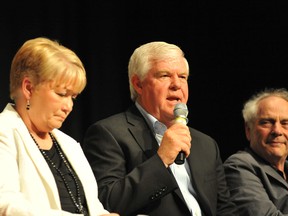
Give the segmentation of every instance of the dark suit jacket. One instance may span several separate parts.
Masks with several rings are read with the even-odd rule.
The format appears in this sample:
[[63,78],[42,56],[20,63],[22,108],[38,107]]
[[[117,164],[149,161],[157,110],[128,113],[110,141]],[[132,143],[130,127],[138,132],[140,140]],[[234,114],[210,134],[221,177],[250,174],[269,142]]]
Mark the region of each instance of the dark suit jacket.
[[[131,106],[127,111],[97,122],[89,127],[84,138],[83,149],[91,165],[98,183],[99,193],[99,197],[106,209],[112,212],[117,212],[124,216],[143,214],[151,216],[186,216],[191,215],[186,205],[183,197],[172,173],[166,168],[156,152],[159,146],[154,136],[144,118],[135,106]],[[224,171],[218,147],[215,141],[210,137],[194,129],[190,128],[192,139],[191,153],[188,159],[192,176],[193,185],[198,195],[198,200],[204,216],[232,216],[235,209],[229,201],[229,193],[227,189]]]
[[[278,171],[256,154],[249,148],[244,151],[240,151],[230,157],[225,161],[224,165],[227,178],[227,182],[230,189],[233,202],[235,202],[239,210],[241,216],[261,216],[265,215],[282,216],[288,216],[288,184]],[[286,161],[285,167],[287,171],[288,164]]]

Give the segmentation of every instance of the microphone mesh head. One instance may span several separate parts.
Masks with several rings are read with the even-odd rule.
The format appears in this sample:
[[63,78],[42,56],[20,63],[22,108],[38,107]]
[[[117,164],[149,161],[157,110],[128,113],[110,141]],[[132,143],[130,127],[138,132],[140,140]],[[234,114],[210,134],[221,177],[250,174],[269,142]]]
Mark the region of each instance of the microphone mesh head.
[[173,113],[174,111],[174,116],[176,117],[181,116],[186,118],[188,115],[188,109],[186,104],[182,103],[179,103],[175,105],[174,109]]

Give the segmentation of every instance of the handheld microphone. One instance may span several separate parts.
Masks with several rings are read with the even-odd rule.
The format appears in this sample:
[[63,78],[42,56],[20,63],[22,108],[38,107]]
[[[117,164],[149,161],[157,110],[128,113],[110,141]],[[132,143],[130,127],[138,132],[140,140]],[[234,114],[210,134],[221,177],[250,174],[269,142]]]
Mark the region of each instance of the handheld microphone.
[[[185,103],[179,103],[175,105],[173,113],[174,113],[175,121],[177,123],[181,123],[186,125],[188,122],[188,117],[187,119],[188,113],[188,109]],[[184,152],[182,151],[180,151],[176,158],[174,162],[179,165],[184,164],[185,156]]]

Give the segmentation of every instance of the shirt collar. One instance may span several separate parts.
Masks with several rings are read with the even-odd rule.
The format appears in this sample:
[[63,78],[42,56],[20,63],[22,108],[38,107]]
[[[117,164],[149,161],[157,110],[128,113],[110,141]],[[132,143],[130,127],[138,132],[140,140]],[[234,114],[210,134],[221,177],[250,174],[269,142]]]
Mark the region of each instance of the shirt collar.
[[149,126],[154,133],[157,134],[163,135],[167,128],[166,125],[165,125],[159,121],[153,116],[146,111],[140,104],[136,102],[135,104],[138,109],[140,112],[144,117]]

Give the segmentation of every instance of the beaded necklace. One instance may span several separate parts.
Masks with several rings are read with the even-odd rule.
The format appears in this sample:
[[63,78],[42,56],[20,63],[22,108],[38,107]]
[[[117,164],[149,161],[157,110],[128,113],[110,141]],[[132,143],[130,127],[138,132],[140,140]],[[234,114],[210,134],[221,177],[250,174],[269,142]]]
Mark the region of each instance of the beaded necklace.
[[53,144],[54,145],[55,145],[57,151],[60,157],[64,163],[66,167],[70,173],[75,183],[76,189],[76,198],[74,195],[66,179],[65,178],[64,174],[62,172],[50,158],[44,150],[40,148],[40,147],[36,140],[30,132],[30,134],[35,143],[46,160],[46,161],[50,163],[54,169],[58,172],[64,183],[70,197],[76,207],[78,211],[78,213],[86,214],[85,210],[83,207],[81,199],[80,191],[80,187],[78,183],[77,178],[74,174],[74,173],[71,167],[65,157],[63,152],[54,136],[50,132],[49,134],[52,140]]

